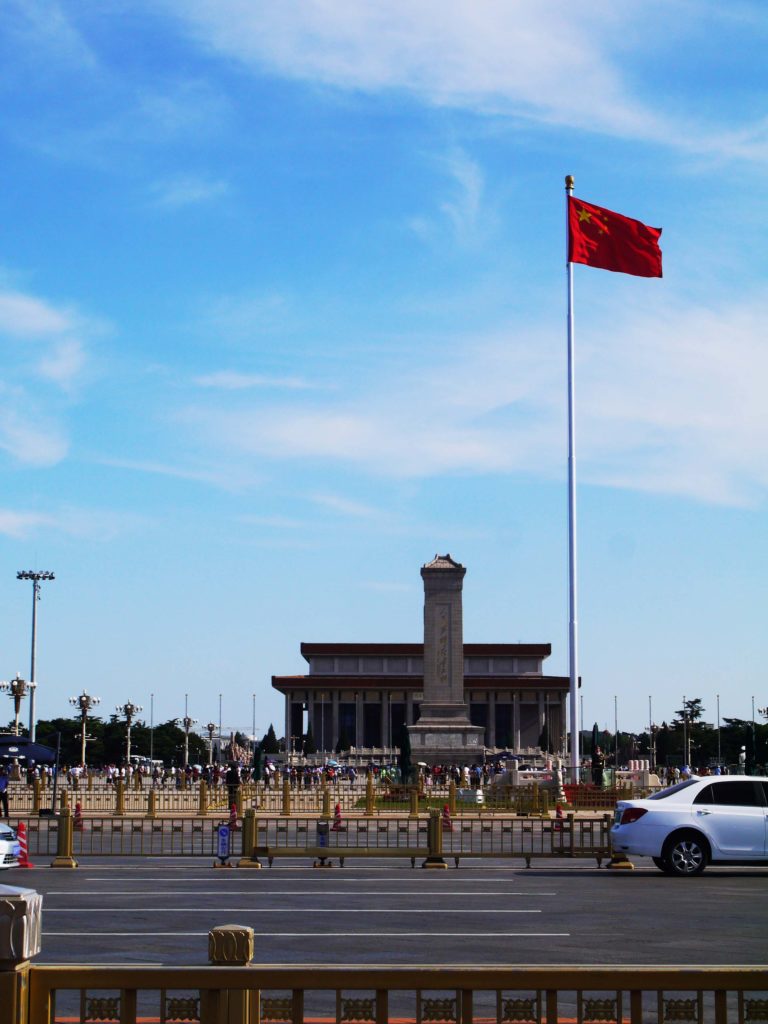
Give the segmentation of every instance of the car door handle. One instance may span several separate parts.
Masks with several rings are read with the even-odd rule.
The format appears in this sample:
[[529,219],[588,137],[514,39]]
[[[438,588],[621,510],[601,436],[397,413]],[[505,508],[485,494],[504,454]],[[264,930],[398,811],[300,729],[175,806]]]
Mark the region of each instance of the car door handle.
[[704,809],[700,809],[698,810],[697,811],[697,815],[708,815],[712,813],[710,810]]

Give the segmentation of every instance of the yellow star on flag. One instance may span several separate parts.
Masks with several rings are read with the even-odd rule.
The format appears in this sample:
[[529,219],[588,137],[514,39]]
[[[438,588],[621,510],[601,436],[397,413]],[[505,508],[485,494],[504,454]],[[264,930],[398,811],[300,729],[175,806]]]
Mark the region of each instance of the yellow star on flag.
[[583,208],[581,208],[578,212],[579,223],[585,222],[591,222],[591,218],[592,216],[590,212]]

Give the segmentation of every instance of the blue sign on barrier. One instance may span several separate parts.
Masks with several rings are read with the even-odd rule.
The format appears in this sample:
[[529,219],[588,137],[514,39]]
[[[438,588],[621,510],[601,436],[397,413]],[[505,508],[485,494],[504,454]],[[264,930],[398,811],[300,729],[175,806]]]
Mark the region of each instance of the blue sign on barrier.
[[231,843],[231,833],[228,825],[220,825],[217,829],[217,855],[223,864],[227,861],[230,855]]

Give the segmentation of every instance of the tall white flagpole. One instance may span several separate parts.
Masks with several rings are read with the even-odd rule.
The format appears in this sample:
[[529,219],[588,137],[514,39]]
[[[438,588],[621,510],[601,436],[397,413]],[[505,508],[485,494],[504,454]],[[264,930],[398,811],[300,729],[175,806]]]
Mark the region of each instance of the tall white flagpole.
[[565,179],[566,203],[566,256],[567,290],[568,394],[568,512],[569,534],[569,703],[570,725],[570,765],[574,782],[578,782],[580,723],[578,692],[579,677],[578,672],[577,585],[576,499],[575,417],[573,265],[569,259],[569,200],[573,193],[574,177],[568,174]]

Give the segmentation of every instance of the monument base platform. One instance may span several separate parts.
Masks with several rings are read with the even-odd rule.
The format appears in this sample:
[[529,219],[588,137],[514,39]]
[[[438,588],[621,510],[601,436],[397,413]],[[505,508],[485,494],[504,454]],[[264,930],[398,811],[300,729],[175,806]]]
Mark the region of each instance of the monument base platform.
[[471,725],[466,719],[434,719],[426,721],[422,718],[417,724],[408,727],[412,759],[415,763],[420,761],[432,766],[436,764],[472,764],[482,762],[484,757],[484,727]]

